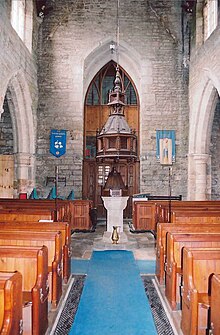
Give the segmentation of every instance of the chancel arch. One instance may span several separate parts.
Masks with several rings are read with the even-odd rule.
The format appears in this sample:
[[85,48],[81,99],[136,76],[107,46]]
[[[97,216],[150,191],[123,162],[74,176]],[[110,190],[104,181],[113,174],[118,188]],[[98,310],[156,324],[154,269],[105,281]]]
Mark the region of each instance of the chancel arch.
[[[96,160],[96,139],[97,131],[102,129],[106,122],[109,115],[108,96],[114,85],[114,82],[116,70],[116,64],[114,61],[110,61],[97,73],[91,82],[88,89],[85,100],[84,115],[84,153],[83,176],[83,197],[92,200],[97,208],[98,214],[102,218],[105,214],[105,212],[101,198],[102,190],[113,163],[109,161],[101,162]],[[124,112],[126,120],[130,127],[136,131],[137,138],[139,138],[139,100],[137,91],[135,86],[128,74],[120,67],[121,80],[122,82],[122,90],[125,91],[126,97],[126,103]],[[117,162],[118,169],[128,190],[128,194],[131,195],[139,191],[139,162],[133,162],[126,159]],[[127,217],[131,216],[131,205],[130,201],[128,207],[125,213]]]

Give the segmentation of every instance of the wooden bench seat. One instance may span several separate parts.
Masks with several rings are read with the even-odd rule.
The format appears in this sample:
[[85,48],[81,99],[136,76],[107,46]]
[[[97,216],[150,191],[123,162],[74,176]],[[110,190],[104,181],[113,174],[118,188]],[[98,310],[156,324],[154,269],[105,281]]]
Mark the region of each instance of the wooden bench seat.
[[220,201],[172,201],[170,202],[166,200],[162,201],[152,201],[135,200],[134,198],[133,204],[133,208],[132,217],[133,225],[136,230],[148,230],[156,233],[157,227],[157,222],[170,222],[172,221],[169,216],[171,212],[196,210],[205,212],[210,211],[220,211]]
[[63,275],[64,283],[67,283],[69,279],[71,270],[71,246],[70,244],[71,240],[71,236],[70,225],[66,222],[34,222],[30,221],[26,222],[22,221],[12,221],[14,222],[8,221],[10,222],[0,222],[0,231],[5,230],[17,230],[38,231],[42,232],[51,231],[56,232],[60,231],[62,236],[62,246],[63,260],[62,264],[63,268]]
[[[0,271],[18,271],[22,274],[23,312],[24,330],[23,334],[44,335],[48,326],[48,251],[46,246],[38,247],[32,247],[28,246],[24,247],[18,246],[0,246]],[[26,320],[24,316],[29,310],[31,313]],[[29,329],[29,321],[30,323],[32,329]]]
[[177,233],[194,233],[199,232],[203,233],[207,232],[214,233],[220,233],[220,225],[219,223],[215,223],[209,224],[203,223],[199,224],[198,222],[192,222],[188,223],[158,223],[157,229],[156,250],[156,276],[159,283],[159,284],[163,284],[164,282],[164,277],[165,273],[164,270],[164,266],[166,259],[166,237],[168,232]]
[[[27,199],[24,200],[20,199],[4,199],[0,198],[0,213],[5,214],[4,210],[10,211],[21,210],[26,210],[27,215],[28,208],[37,213],[37,210],[42,209],[46,210],[47,209],[51,211],[51,215],[45,217],[46,213],[41,213],[45,216],[40,218],[40,219],[44,219],[58,221],[66,221],[70,224],[70,228],[73,230],[79,229],[80,230],[90,230],[93,224],[90,213],[93,205],[92,201],[88,200],[63,200],[57,199],[57,201],[45,199],[41,200]],[[3,216],[0,216],[0,220],[7,220],[7,218]],[[39,219],[36,215],[36,217],[29,220],[35,221]],[[15,215],[12,220],[16,220]],[[29,219],[26,217],[27,221]]]
[[195,210],[182,210],[176,211],[171,213],[171,221],[172,223],[187,222],[193,221],[194,222],[206,223],[219,222],[220,224],[220,210],[201,210],[203,211],[199,210],[193,209]]
[[0,245],[3,246],[15,245],[24,246],[40,246],[45,245],[48,249],[48,267],[49,279],[50,295],[49,297],[52,303],[52,307],[56,307],[59,301],[62,294],[62,241],[62,237],[60,232],[49,232],[51,231],[43,232],[35,232],[23,230],[20,229],[19,231],[5,230],[0,232]]
[[46,220],[50,220],[54,221],[54,212],[47,209],[43,210],[41,209],[19,209],[16,208],[12,209],[0,209],[0,221],[33,221]]
[[2,272],[1,270],[0,275],[0,334],[9,335],[21,334],[23,324],[22,311],[22,276],[20,272]]
[[204,210],[206,211],[219,209],[220,211],[220,201],[216,200],[193,201],[191,201],[187,200],[189,201],[172,201],[171,203],[167,201],[162,203],[159,203],[158,206],[159,207],[157,210],[158,214],[159,222],[169,222],[169,211],[175,211],[173,212],[180,210],[189,210],[191,209]]
[[[183,278],[182,301],[182,311],[181,328],[184,335],[206,335],[208,327],[208,314],[210,306],[210,299],[209,295],[210,285],[210,279],[214,272],[220,272],[220,248],[195,248],[197,247],[189,248],[187,247],[183,249]],[[219,317],[219,308],[218,310],[218,319]]]
[[192,233],[188,234],[178,233],[167,233],[167,250],[166,254],[165,275],[165,295],[170,305],[173,310],[180,308],[179,305],[181,301],[180,296],[180,289],[182,277],[182,253],[184,247],[198,247],[202,248],[213,247],[220,247],[220,234],[214,233]]
[[48,210],[53,213],[54,220],[56,215],[56,221],[64,221],[70,219],[71,216],[70,211],[70,205],[69,201],[57,200],[58,201],[43,199],[45,200],[24,199],[26,200],[18,199],[2,199],[1,197],[0,202],[0,209],[4,210],[22,209],[26,210],[30,209],[31,210],[44,209]]

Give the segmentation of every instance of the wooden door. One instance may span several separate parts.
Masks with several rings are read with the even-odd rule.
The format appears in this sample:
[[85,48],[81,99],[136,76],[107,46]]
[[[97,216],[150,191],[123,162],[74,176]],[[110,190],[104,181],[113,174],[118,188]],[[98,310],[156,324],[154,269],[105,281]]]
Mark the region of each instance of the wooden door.
[[0,155],[0,197],[3,198],[13,198],[14,188],[13,189],[14,179],[14,156],[12,155]]
[[[102,190],[104,186],[107,179],[108,175],[112,168],[113,164],[112,162],[98,163],[95,161],[84,160],[83,183],[83,198],[86,199],[92,200],[94,205],[97,209],[97,214],[99,218],[106,218],[106,211],[103,205],[102,197]],[[139,192],[139,185],[137,181],[139,180],[139,163],[137,162],[134,163],[123,161],[117,165],[117,170],[121,175],[124,183],[128,190],[128,194],[129,198],[127,207],[124,211],[124,218],[132,218],[132,195]]]

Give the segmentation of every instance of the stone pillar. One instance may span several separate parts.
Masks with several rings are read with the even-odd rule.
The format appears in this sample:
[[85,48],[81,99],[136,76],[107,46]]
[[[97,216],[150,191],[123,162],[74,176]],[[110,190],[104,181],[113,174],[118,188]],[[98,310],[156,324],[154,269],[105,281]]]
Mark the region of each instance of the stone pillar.
[[25,153],[18,153],[16,154],[15,155],[15,176],[17,183],[17,193],[27,193],[31,192],[35,184],[35,159],[34,155]]
[[194,154],[193,156],[195,164],[195,200],[207,200],[207,164],[209,157],[209,155],[207,154]]

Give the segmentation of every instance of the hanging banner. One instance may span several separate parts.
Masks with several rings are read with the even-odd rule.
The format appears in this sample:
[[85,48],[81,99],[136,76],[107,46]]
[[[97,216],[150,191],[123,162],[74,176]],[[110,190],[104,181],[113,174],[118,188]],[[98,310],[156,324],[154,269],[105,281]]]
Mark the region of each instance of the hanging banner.
[[157,130],[156,133],[156,142],[157,140],[156,147],[156,152],[157,160],[163,165],[172,165],[173,162],[175,162],[175,131],[173,130]]
[[50,135],[50,153],[56,157],[59,157],[65,154],[66,150],[66,130],[58,130],[52,129]]

